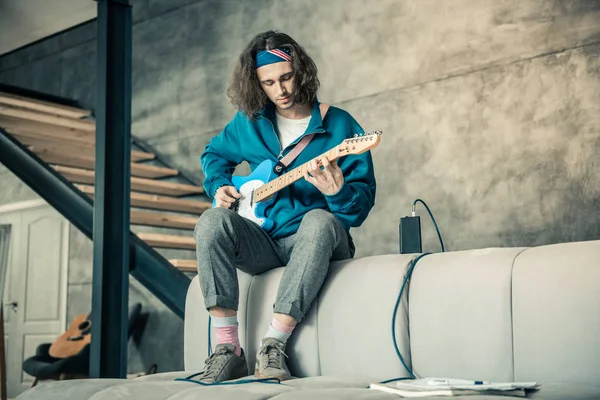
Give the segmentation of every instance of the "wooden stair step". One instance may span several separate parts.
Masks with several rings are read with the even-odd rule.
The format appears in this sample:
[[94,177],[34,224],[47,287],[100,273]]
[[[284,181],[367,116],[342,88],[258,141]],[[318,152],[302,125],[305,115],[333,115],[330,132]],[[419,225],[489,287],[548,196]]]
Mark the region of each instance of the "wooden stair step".
[[0,104],[0,115],[17,118],[35,121],[68,128],[77,129],[90,132],[95,132],[95,122],[90,120],[73,119],[58,115],[54,115],[15,107],[2,104]]
[[141,225],[158,227],[162,227],[183,229],[194,230],[198,219],[197,217],[183,216],[164,213],[148,212],[135,210],[131,210],[130,215],[130,221],[132,225]]
[[[41,159],[50,164],[54,164],[58,165],[88,169],[95,169],[95,156],[84,155],[78,152],[74,153],[67,153],[54,151],[49,149],[37,146],[31,146],[31,150],[38,155]],[[143,164],[131,163],[131,175],[137,177],[154,179],[173,176],[178,176],[178,171],[175,169],[157,166]]]
[[173,266],[177,268],[183,272],[192,272],[197,273],[197,267],[196,260],[188,260],[174,259],[169,260],[169,261]]
[[196,246],[194,237],[190,236],[182,236],[162,234],[152,233],[138,233],[137,235],[140,239],[144,241],[149,245],[153,247],[176,249],[195,250]]
[[31,135],[48,140],[67,140],[74,144],[80,144],[95,145],[95,132],[54,125],[42,122],[27,120],[27,119],[5,116],[0,113],[0,126],[8,132],[12,134],[26,134]]
[[45,101],[25,97],[13,94],[2,92],[0,92],[0,103],[7,104],[12,106],[24,108],[51,114],[58,115],[69,118],[77,119],[91,115],[91,111],[69,106],[61,105]]
[[[175,196],[181,196],[191,194],[200,194],[205,192],[202,187],[193,185],[159,181],[150,179],[131,177],[131,189],[136,191]],[[53,165],[53,168],[67,179],[75,183],[94,184],[94,171],[70,167],[56,166]]]
[[[136,207],[148,209],[168,211],[187,213],[199,215],[213,206],[210,202],[206,202],[193,200],[179,199],[171,197],[161,196],[135,192],[130,192],[130,202],[132,207]],[[76,185],[82,192],[93,198],[94,193],[94,187],[86,185]]]
[[[17,133],[7,130],[13,137],[26,146],[43,148],[49,152],[69,154],[75,154],[95,157],[95,145],[92,143],[74,143],[69,140],[57,139],[40,137],[35,134],[25,133]],[[155,159],[155,154],[136,150],[131,150],[131,158],[132,162],[145,161]]]

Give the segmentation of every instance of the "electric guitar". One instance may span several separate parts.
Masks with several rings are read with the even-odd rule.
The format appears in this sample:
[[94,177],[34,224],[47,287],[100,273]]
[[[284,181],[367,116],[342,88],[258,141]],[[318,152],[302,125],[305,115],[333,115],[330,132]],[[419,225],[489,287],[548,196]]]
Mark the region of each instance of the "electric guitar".
[[79,353],[85,346],[91,342],[91,315],[82,314],[74,318],[68,330],[53,342],[49,350],[50,357],[58,358],[66,358]]
[[[265,160],[248,176],[232,176],[232,183],[240,194],[240,198],[235,201],[230,208],[242,216],[256,223],[267,230],[272,227],[273,221],[266,218],[265,213],[266,208],[274,199],[277,192],[298,180],[302,179],[310,161],[301,165],[286,173],[279,176],[272,171],[276,163],[270,160]],[[321,160],[326,155],[328,160],[333,161],[347,155],[363,153],[377,146],[380,141],[381,131],[373,131],[361,135],[357,135],[342,142],[328,151],[314,158],[320,166]],[[216,207],[216,199],[213,203],[213,208]]]

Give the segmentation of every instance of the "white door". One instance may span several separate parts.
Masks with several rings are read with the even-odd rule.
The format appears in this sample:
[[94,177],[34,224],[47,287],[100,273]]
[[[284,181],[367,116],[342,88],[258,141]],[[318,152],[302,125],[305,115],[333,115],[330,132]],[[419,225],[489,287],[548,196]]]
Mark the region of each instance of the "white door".
[[7,390],[9,398],[14,398],[31,386],[34,378],[23,372],[22,367],[23,360],[34,355],[38,344],[52,342],[66,329],[66,309],[69,224],[58,212],[47,205],[39,207],[0,213],[0,224],[11,224],[12,228],[7,277],[4,298],[5,329],[7,348]]

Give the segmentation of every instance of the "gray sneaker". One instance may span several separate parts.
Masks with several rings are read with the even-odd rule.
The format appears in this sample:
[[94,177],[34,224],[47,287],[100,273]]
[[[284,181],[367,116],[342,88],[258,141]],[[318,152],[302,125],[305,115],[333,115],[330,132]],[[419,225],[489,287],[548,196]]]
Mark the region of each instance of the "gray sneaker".
[[285,346],[281,341],[275,338],[264,338],[261,347],[258,352],[256,359],[255,376],[259,378],[277,378],[281,380],[286,380],[291,378],[291,375],[286,365],[285,359],[287,356],[284,352]]
[[205,362],[205,369],[195,378],[204,383],[211,383],[227,381],[237,379],[248,376],[248,370],[245,355],[242,349],[241,356],[237,356],[234,352],[235,348],[233,344],[218,344],[213,352]]

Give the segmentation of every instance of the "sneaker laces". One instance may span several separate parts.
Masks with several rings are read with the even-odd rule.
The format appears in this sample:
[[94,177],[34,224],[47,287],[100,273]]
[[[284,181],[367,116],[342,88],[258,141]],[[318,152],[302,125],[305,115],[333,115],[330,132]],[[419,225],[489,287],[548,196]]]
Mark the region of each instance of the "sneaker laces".
[[266,364],[266,368],[272,368],[283,369],[283,365],[284,361],[282,355],[288,358],[284,351],[284,346],[280,343],[275,343],[271,342],[266,344],[261,348],[260,353],[267,356]]
[[205,368],[199,376],[199,379],[215,379],[221,371],[227,359],[228,350],[226,347],[222,347],[208,357],[205,361]]

